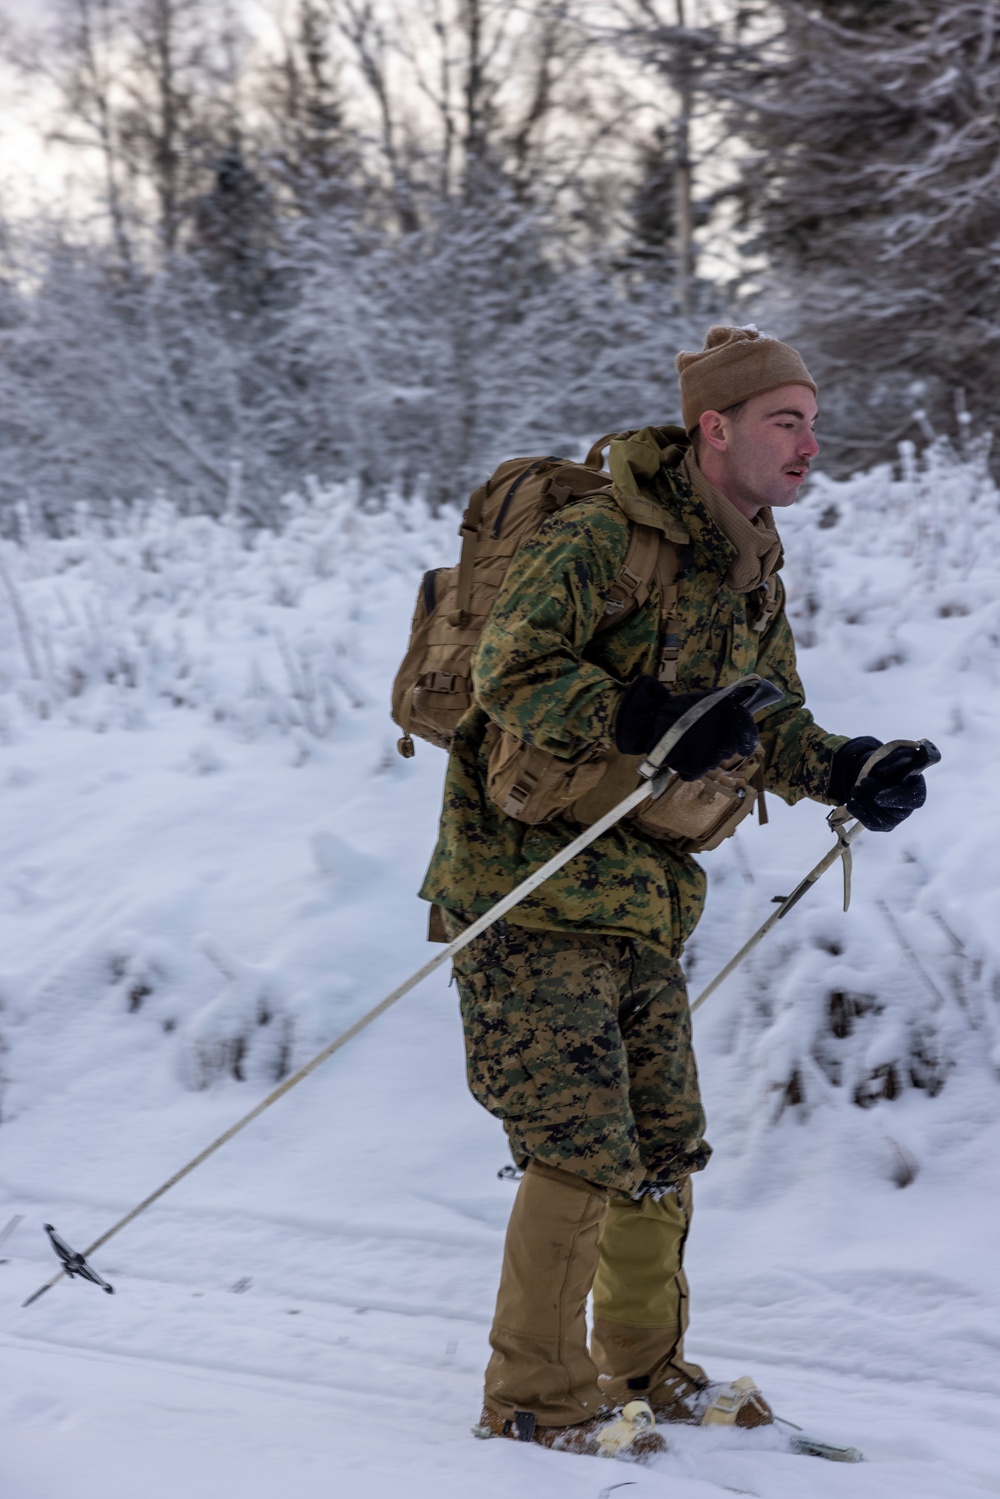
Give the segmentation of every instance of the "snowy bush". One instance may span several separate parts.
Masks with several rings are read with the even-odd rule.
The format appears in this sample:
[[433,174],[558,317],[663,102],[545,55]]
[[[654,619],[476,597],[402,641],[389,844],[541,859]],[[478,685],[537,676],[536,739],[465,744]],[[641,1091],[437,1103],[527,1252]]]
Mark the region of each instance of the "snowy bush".
[[[342,713],[370,701],[371,687],[365,685],[358,611],[377,603],[387,575],[430,565],[455,530],[455,516],[433,517],[418,499],[365,513],[351,486],[325,490],[313,485],[308,497],[287,496],[281,530],[244,529],[234,520],[182,515],[164,499],[98,520],[78,508],[74,535],[57,539],[35,532],[24,510],[20,541],[0,543],[0,709],[4,735],[13,736],[35,720],[55,718],[96,730],[143,728],[157,707],[184,708],[248,741],[272,731],[307,741],[329,737]],[[207,753],[198,769],[210,775],[213,757]]]
[[269,272],[274,284],[263,305],[233,309],[231,278],[214,279],[197,263],[172,264],[146,277],[122,277],[93,250],[27,243],[10,266],[0,252],[0,534],[11,534],[18,503],[30,504],[36,525],[60,535],[73,531],[73,502],[85,501],[106,518],[117,496],[130,505],[164,490],[183,511],[219,515],[228,510],[259,525],[281,525],[281,493],[308,472],[328,483],[350,480],[365,503],[423,491],[435,503],[455,502],[510,452],[558,452],[569,434],[641,420],[663,421],[676,411],[676,387],[666,347],[698,347],[704,320],[681,319],[664,309],[661,284],[631,283],[593,257],[579,264],[562,248],[552,221],[494,206],[447,210],[431,228],[383,243],[360,235],[353,213],[319,217],[289,230]]
[[[705,1019],[727,1059],[722,1068],[746,1111],[766,1123],[807,1118],[830,1106],[870,1108],[950,1094],[949,1118],[975,1115],[969,1092],[972,1078],[995,1081],[1000,1073],[1000,945],[996,924],[996,893],[1000,880],[993,773],[1000,722],[996,690],[1000,677],[1000,608],[995,595],[1000,548],[1000,498],[987,470],[987,445],[972,443],[961,456],[939,442],[920,455],[905,446],[898,464],[838,483],[818,474],[799,506],[781,516],[790,609],[810,705],[822,727],[840,733],[932,739],[942,751],[942,764],[928,773],[928,805],[890,837],[863,834],[855,845],[854,897],[849,916],[840,915],[837,869],[761,946]],[[824,851],[819,809],[806,804],[790,812],[775,808],[783,847],[776,856],[767,833],[745,834],[712,857],[713,890],[705,926],[693,942],[693,992],[766,915],[766,897],[786,893]],[[897,1155],[892,1169],[901,1181],[914,1169]]]

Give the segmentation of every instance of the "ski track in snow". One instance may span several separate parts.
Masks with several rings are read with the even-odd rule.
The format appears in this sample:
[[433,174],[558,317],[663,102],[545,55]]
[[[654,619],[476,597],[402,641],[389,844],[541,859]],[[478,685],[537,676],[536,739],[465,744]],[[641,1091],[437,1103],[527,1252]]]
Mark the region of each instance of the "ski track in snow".
[[[56,1267],[39,1224],[49,1220],[80,1249],[254,1104],[283,1067],[299,1065],[425,959],[424,910],[412,896],[433,838],[444,757],[421,744],[414,762],[397,760],[384,702],[421,569],[455,553],[454,521],[400,505],[395,515],[361,516],[337,493],[292,505],[287,532],[246,545],[232,529],[154,509],[106,546],[97,533],[6,550],[23,606],[21,623],[0,604],[0,787],[4,795],[0,975],[0,1223],[25,1215],[0,1251],[0,1494],[5,1499],[260,1499],[276,1491],[348,1499],[594,1499],[624,1483],[637,1499],[744,1493],[767,1499],[956,1499],[1000,1491],[1000,1303],[995,1282],[998,1016],[997,862],[988,778],[1000,723],[995,578],[1000,542],[996,495],[970,465],[955,477],[932,456],[899,484],[884,474],[838,486],[821,481],[782,525],[804,677],[818,721],[841,732],[934,737],[945,753],[926,811],[893,840],[860,839],[851,914],[841,915],[836,871],[696,1019],[715,1160],[699,1183],[689,1262],[694,1291],[690,1353],[724,1378],[751,1371],[781,1412],[816,1436],[862,1447],[869,1461],[851,1468],[775,1451],[776,1435],[672,1430],[670,1456],[644,1469],[471,1439],[512,1184],[501,1180],[503,1133],[467,1096],[454,992],[438,973],[94,1257],[117,1294],[64,1281],[28,1310],[19,1305]],[[687,962],[695,991],[829,844],[819,808],[772,806],[772,822],[711,855],[712,896]],[[873,1068],[898,1064],[919,1023],[949,1066],[936,1098],[924,1086],[860,1110],[849,1095]],[[877,997],[841,1038],[822,1030],[832,990]],[[775,1118],[790,1069],[798,1068],[806,1100]],[[893,538],[902,503],[915,540]],[[963,512],[977,506],[975,558]]]

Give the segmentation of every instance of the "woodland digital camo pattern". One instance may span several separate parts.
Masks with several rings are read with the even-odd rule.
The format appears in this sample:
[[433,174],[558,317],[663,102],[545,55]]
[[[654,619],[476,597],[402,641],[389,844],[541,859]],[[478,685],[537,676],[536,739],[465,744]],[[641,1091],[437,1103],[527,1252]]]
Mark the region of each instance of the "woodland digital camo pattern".
[[[454,958],[466,1041],[468,1082],[475,1099],[503,1122],[514,1161],[523,1167],[531,1157],[632,1197],[642,1186],[675,1184],[705,1165],[711,1152],[703,1137],[705,1119],[700,1098],[685,984],[678,963],[645,944],[610,936],[578,937],[558,932],[534,932],[500,921]],[[444,926],[455,937],[466,922],[447,912]]]
[[[449,758],[438,842],[420,892],[424,898],[452,911],[480,915],[570,841],[580,829],[562,818],[533,827],[502,814],[487,796],[487,759],[482,742],[490,720],[532,744],[565,758],[612,743],[614,718],[625,686],[640,674],[656,674],[660,607],[655,592],[619,627],[594,636],[629,541],[628,518],[659,526],[681,550],[678,693],[711,689],[754,671],[785,688],[787,698],[761,717],[766,786],[791,804],[806,796],[826,802],[832,756],[846,738],[823,732],[806,709],[781,587],[777,612],[762,633],[752,627],[763,605],[763,589],[745,595],[727,587],[725,580],[736,554],[676,466],[682,449],[663,450],[664,429],[646,429],[627,442],[612,443],[609,461],[617,495],[581,500],[553,516],[516,554],[480,638],[472,667],[477,701],[459,723]],[[507,921],[531,929],[632,937],[677,958],[702,913],[706,877],[693,860],[621,821],[514,909]],[[753,836],[749,821],[737,837]]]

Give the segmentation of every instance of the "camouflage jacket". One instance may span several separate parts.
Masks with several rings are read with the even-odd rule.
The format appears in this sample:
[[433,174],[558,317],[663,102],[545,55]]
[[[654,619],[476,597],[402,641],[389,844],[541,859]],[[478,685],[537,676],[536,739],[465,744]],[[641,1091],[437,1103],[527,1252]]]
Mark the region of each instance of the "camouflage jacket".
[[[561,758],[613,743],[613,721],[625,686],[640,674],[656,674],[660,606],[655,592],[618,627],[594,636],[606,599],[629,545],[629,518],[659,527],[682,549],[677,693],[711,689],[754,671],[784,687],[787,696],[759,720],[767,786],[791,804],[807,796],[826,803],[832,755],[846,739],[823,732],[806,709],[780,579],[776,612],[762,633],[752,628],[763,606],[763,591],[737,593],[724,583],[736,554],[676,466],[678,449],[664,455],[653,428],[630,441],[612,444],[610,463],[616,495],[578,500],[551,518],[516,553],[479,641],[472,668],[477,703],[461,720],[450,751],[438,841],[420,892],[423,898],[460,914],[481,914],[575,837],[578,827],[561,818],[533,827],[502,814],[487,796],[484,738],[490,720]],[[641,940],[676,958],[701,915],[706,877],[694,859],[644,835],[626,820],[610,829],[510,913],[509,921],[529,928],[615,934]],[[736,836],[753,836],[749,821]]]

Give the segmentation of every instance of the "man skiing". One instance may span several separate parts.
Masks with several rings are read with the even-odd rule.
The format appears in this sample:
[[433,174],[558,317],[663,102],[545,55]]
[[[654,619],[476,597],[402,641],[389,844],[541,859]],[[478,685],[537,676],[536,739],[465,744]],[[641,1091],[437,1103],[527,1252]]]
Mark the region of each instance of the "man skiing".
[[[859,782],[859,774],[880,741],[826,734],[806,710],[779,578],[781,547],[771,510],[793,504],[816,452],[817,388],[797,351],[752,329],[714,327],[702,351],[677,356],[685,433],[651,428],[611,445],[613,495],[588,497],[563,508],[517,551],[481,635],[473,663],[475,704],[458,723],[449,760],[439,838],[422,889],[452,938],[564,845],[577,829],[565,816],[530,825],[500,810],[488,793],[489,758],[499,730],[566,762],[599,749],[622,757],[646,755],[679,717],[712,690],[755,672],[784,689],[783,700],[755,718],[731,698],[716,703],[681,737],[668,763],[686,782],[758,753],[766,786],[791,804],[805,797],[847,809],[869,829],[890,830],[924,802],[925,786],[907,758],[891,754]],[[750,1378],[720,1385],[683,1357],[688,1295],[682,1259],[691,1216],[691,1176],[709,1161],[680,956],[702,910],[706,877],[692,857],[633,820],[618,823],[455,958],[472,1093],[504,1124],[514,1159],[524,1170],[508,1227],[480,1430],[570,1450],[641,1458],[663,1448],[656,1432],[608,1443],[620,1405],[646,1400],[657,1420],[757,1426],[774,1417]],[[664,641],[658,588],[617,628],[599,630],[629,545],[632,510],[675,542],[682,536],[674,634]],[[588,1348],[585,1301],[593,1291],[594,1325]]]

